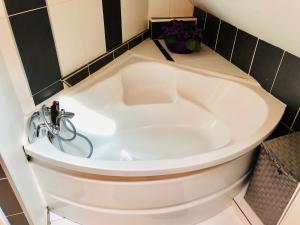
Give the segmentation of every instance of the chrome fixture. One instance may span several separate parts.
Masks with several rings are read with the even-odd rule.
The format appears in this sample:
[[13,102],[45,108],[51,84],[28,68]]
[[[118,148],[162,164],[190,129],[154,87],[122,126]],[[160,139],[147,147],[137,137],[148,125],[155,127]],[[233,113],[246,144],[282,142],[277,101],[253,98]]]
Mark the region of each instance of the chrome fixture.
[[[93,145],[91,141],[85,136],[77,132],[75,125],[70,120],[76,115],[71,112],[67,112],[63,109],[60,109],[59,102],[55,100],[50,108],[45,105],[43,105],[40,111],[34,112],[28,120],[27,125],[27,131],[28,139],[29,143],[34,143],[37,139],[48,137],[52,144],[55,140],[58,144],[58,148],[63,152],[66,152],[63,146],[63,142],[69,142],[74,141],[76,137],[80,137],[84,139],[88,143],[90,148],[90,152],[87,158],[91,157],[93,153]],[[62,137],[62,128],[71,135],[70,137]]]

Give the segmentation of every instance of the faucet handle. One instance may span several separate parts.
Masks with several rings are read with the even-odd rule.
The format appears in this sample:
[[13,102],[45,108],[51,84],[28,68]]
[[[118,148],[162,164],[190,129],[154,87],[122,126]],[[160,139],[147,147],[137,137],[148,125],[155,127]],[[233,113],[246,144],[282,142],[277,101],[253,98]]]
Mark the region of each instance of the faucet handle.
[[59,116],[60,112],[60,108],[59,103],[58,101],[54,101],[50,109],[51,109],[51,120],[53,124],[57,126],[58,125],[60,124],[57,124],[57,117]]

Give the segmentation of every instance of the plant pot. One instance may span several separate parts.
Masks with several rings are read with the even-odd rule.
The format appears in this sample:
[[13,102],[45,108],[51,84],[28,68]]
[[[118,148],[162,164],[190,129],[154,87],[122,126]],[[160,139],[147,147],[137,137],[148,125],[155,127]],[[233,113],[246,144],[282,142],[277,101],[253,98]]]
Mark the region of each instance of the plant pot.
[[177,41],[175,42],[170,44],[165,41],[167,48],[172,52],[178,54],[189,54],[194,52],[186,47],[186,42],[184,41]]

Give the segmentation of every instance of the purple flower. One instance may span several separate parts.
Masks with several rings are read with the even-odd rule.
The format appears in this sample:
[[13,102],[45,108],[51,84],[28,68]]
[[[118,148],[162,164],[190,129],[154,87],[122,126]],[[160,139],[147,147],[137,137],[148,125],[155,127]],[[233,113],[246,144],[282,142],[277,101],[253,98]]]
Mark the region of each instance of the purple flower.
[[169,38],[171,37],[176,39],[177,40],[183,41],[191,39],[193,39],[201,41],[202,37],[202,29],[201,29],[195,24],[193,24],[186,22],[174,20],[172,20],[166,25],[162,27],[163,35],[164,38]]

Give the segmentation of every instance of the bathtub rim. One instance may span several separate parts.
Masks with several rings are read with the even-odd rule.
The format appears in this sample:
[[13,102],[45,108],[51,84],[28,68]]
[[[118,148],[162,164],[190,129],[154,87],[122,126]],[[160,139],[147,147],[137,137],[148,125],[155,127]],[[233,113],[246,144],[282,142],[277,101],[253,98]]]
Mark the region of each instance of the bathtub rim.
[[[147,161],[131,161],[127,162],[123,161],[93,160],[68,155],[59,151],[50,143],[48,139],[40,140],[32,144],[26,144],[24,147],[26,154],[38,160],[43,161],[68,170],[92,174],[101,175],[127,177],[140,177],[175,174],[199,170],[224,163],[234,159],[244,154],[253,149],[269,136],[279,122],[284,112],[286,105],[264,90],[258,85],[245,79],[209,71],[207,73],[202,70],[180,65],[176,65],[176,63],[150,59],[150,58],[134,54],[130,54],[124,56],[118,61],[98,72],[84,81],[74,88],[68,89],[59,94],[60,96],[72,94],[76,91],[89,85],[91,81],[106,79],[114,75],[108,75],[113,71],[118,71],[127,62],[131,60],[155,62],[174,66],[180,69],[196,73],[202,73],[198,75],[218,78],[233,81],[250,89],[260,96],[266,104],[268,109],[270,108],[277,109],[270,115],[269,113],[267,118],[258,130],[246,140],[242,140],[235,144],[231,145],[206,153],[181,158]],[[54,97],[48,101],[49,103]]]

